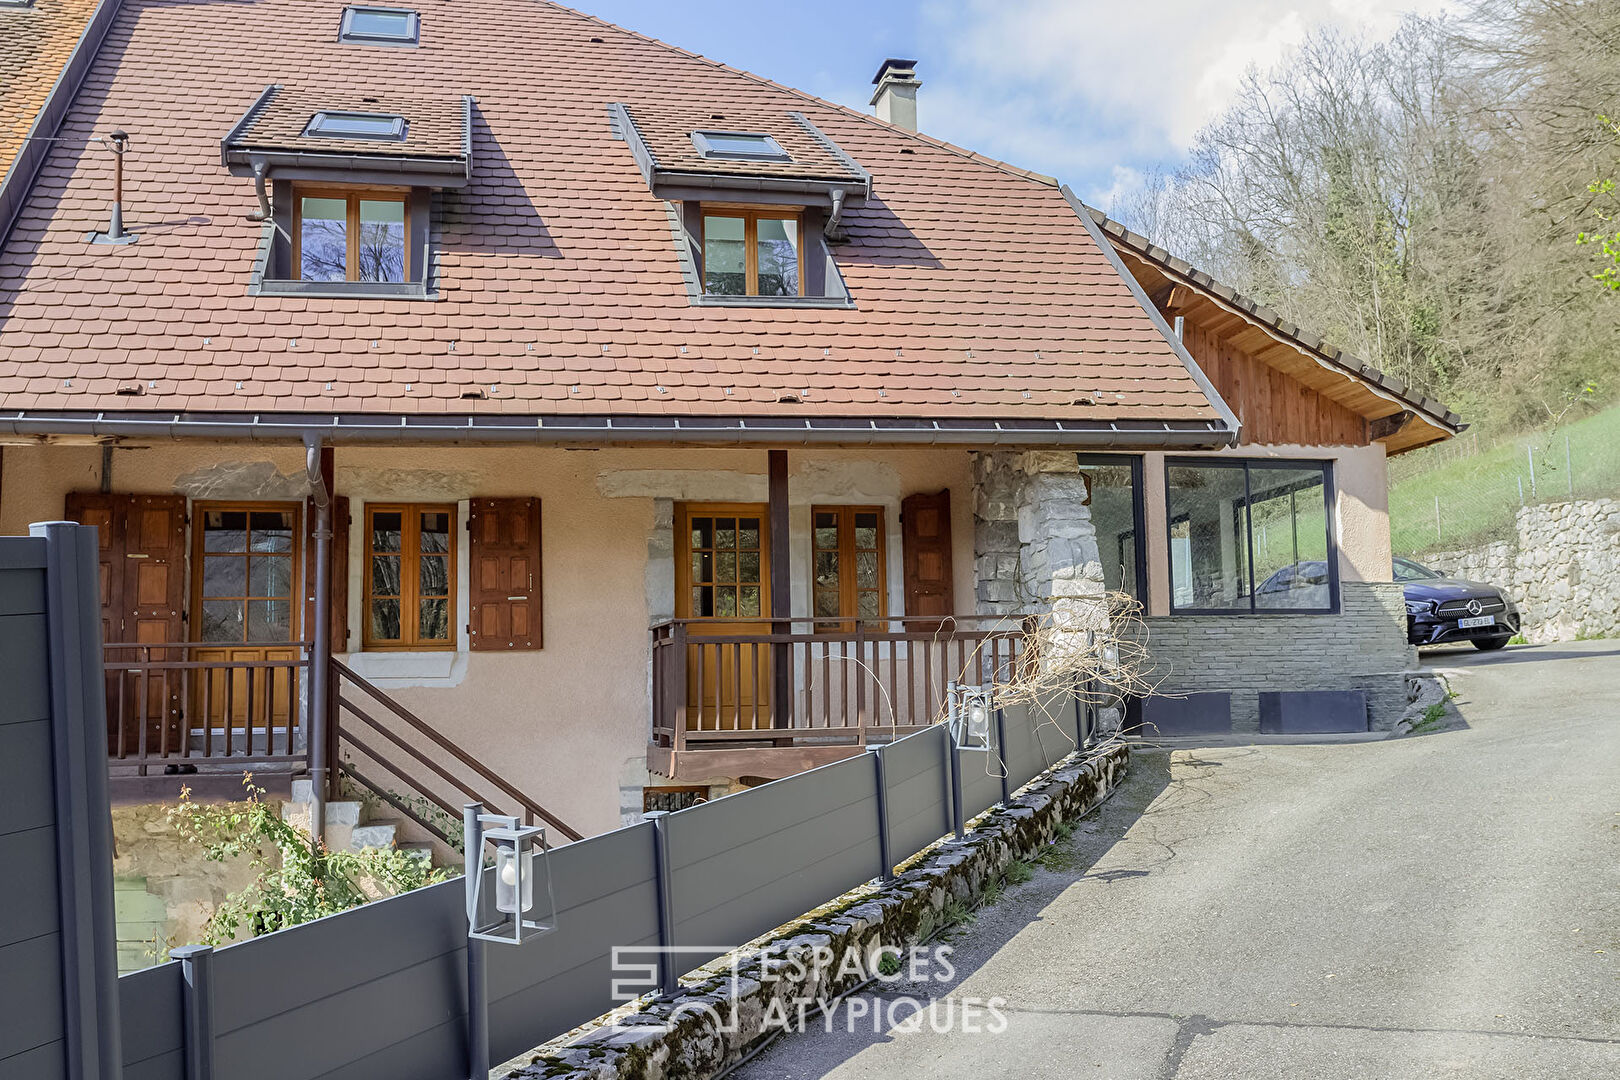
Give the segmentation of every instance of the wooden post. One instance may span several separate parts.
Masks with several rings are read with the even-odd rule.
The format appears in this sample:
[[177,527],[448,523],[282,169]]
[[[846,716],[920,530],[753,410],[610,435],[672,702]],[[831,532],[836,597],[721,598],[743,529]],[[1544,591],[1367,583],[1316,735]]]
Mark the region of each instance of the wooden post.
[[[768,506],[770,521],[771,618],[773,634],[791,635],[791,565],[789,546],[788,462],[786,450],[768,450]],[[773,729],[791,727],[792,705],[791,695],[792,679],[791,645],[784,641],[772,647],[773,685],[771,708]],[[778,740],[777,745],[791,745],[791,741]]]

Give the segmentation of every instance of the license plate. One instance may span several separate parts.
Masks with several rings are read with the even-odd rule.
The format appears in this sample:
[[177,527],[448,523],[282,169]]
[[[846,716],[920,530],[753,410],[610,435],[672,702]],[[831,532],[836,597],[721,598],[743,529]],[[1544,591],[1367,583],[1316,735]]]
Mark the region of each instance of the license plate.
[[1459,619],[1458,626],[1463,629],[1485,627],[1494,625],[1494,618],[1491,616],[1478,616]]

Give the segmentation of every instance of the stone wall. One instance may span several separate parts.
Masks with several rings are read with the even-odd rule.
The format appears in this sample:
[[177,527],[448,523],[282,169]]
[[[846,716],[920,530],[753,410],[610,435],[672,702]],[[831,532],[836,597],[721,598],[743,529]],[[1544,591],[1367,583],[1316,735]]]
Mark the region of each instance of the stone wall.
[[1148,680],[1163,694],[1209,691],[1231,691],[1233,730],[1251,734],[1259,731],[1258,692],[1360,689],[1367,690],[1372,727],[1379,730],[1393,729],[1407,706],[1406,672],[1418,666],[1415,651],[1406,642],[1406,624],[1402,586],[1391,583],[1342,582],[1340,615],[1249,614],[1204,616],[1183,615],[1151,617],[1145,620],[1149,637],[1147,647],[1153,668]]
[[225,863],[204,860],[200,847],[180,837],[167,820],[168,804],[113,806],[114,869],[117,891],[115,899],[120,970],[125,971],[163,962],[170,947],[199,941],[204,924],[224,897],[247,886],[257,877],[246,856]]
[[1089,494],[1073,453],[1066,452],[976,453],[973,461],[976,599],[978,614],[1053,613],[1053,627],[1061,632],[1098,629],[1107,609],[1102,602],[1106,589],[1089,503]]
[[[1116,740],[1062,762],[1034,781],[1006,807],[995,807],[977,819],[963,842],[949,838],[920,855],[890,882],[864,886],[684,978],[673,998],[647,996],[522,1057],[508,1075],[516,1080],[700,1080],[724,1074],[779,1030],[772,1021],[797,1015],[797,1003],[851,992],[878,966],[874,959],[881,947],[900,949],[922,942],[951,921],[947,909],[974,903],[1002,876],[1012,859],[1033,860],[1052,842],[1059,824],[1087,813],[1108,796],[1125,775],[1128,747]],[[824,964],[794,962],[817,949],[834,959]]]
[[1516,515],[1514,538],[1469,549],[1422,555],[1420,561],[1443,574],[1499,586],[1512,596],[1520,608],[1525,638],[1533,642],[1571,640],[1580,637],[1620,637],[1620,499],[1597,499],[1560,502],[1524,507]]

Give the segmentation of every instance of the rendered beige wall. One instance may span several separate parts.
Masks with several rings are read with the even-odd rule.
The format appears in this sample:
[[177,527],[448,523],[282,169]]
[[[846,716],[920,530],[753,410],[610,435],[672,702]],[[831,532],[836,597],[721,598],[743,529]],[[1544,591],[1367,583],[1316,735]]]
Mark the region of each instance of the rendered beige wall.
[[[764,450],[340,447],[336,453],[336,489],[351,499],[350,643],[360,642],[362,514],[367,500],[461,503],[457,530],[460,646],[453,654],[351,654],[356,669],[586,834],[617,827],[626,812],[639,811],[649,727],[648,625],[672,614],[673,575],[668,514],[674,500],[764,502],[767,455]],[[967,451],[919,450],[894,451],[789,451],[794,613],[807,612],[808,506],[815,501],[879,504],[887,509],[889,612],[902,611],[899,500],[914,492],[951,488],[957,607],[972,609],[973,538],[970,460]],[[542,500],[543,650],[508,654],[466,652],[466,499],[479,496],[537,496]],[[193,498],[303,498],[303,450],[299,447],[162,442],[113,452],[112,490],[128,494],[182,491]],[[0,533],[23,533],[31,521],[59,519],[68,491],[98,489],[102,452],[95,446],[8,446],[0,476]]]
[[[1173,454],[1177,457],[1208,457],[1330,460],[1333,464],[1333,480],[1337,495],[1335,527],[1341,581],[1353,582],[1388,582],[1392,575],[1386,461],[1382,444],[1374,443],[1366,447],[1244,446],[1208,454]],[[1170,592],[1167,513],[1165,493],[1165,453],[1144,454],[1144,491],[1149,589],[1149,615],[1167,615],[1170,609]]]

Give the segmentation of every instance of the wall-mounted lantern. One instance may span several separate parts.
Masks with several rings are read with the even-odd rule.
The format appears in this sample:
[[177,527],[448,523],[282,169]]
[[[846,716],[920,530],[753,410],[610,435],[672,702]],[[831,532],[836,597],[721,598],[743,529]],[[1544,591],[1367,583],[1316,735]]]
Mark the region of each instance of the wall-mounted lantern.
[[[468,987],[468,1059],[470,1080],[487,1080],[490,1068],[487,990],[484,951],[486,941],[520,946],[555,929],[555,914],[544,828],[520,825],[519,818],[485,813],[482,803],[469,803],[464,808],[464,835],[466,906],[468,925],[467,969]],[[486,844],[494,847],[494,866],[487,875],[482,861]],[[485,876],[494,880],[493,897],[485,895]],[[546,902],[537,909],[536,897],[543,895]]]
[[975,686],[962,684],[952,681],[947,686],[947,718],[953,738],[957,746],[988,748],[990,740],[989,731],[992,712],[991,699],[992,687],[985,685]]

